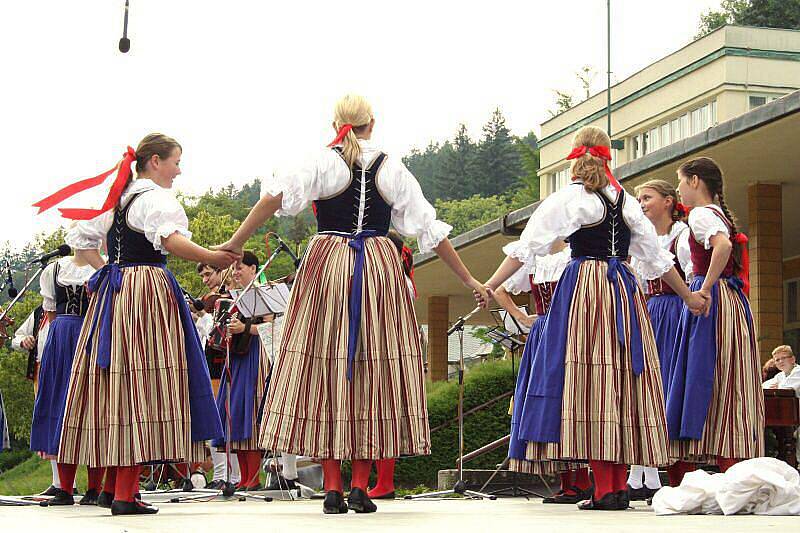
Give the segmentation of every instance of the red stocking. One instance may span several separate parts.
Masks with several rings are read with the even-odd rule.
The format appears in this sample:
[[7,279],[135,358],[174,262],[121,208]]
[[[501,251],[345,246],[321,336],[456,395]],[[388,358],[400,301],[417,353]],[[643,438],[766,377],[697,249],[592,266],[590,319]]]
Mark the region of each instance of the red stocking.
[[237,488],[242,489],[246,489],[252,475],[250,471],[250,464],[247,456],[247,452],[243,451],[235,451],[237,457],[241,476],[240,481],[237,486]]
[[320,462],[323,470],[323,482],[325,491],[333,491],[343,493],[343,484],[341,474],[341,463],[339,460],[329,459],[325,459]]
[[590,460],[589,463],[594,475],[595,482],[594,499],[599,500],[604,496],[615,491],[615,464],[608,461],[600,461]]
[[249,474],[248,489],[254,489],[258,487],[260,483],[261,459],[261,452],[257,450],[252,450],[247,452],[247,457]]
[[57,467],[62,489],[69,494],[73,494],[75,477],[77,468],[77,465],[73,464],[69,464],[57,463]]
[[355,488],[360,488],[366,492],[369,480],[372,462],[371,460],[352,460],[351,463],[352,476],[351,481],[351,490]]
[[116,487],[117,467],[108,467],[104,470],[106,470],[105,482],[103,487],[103,491],[112,494],[114,494]]
[[99,494],[101,487],[105,471],[105,468],[99,467],[87,467],[88,479],[88,485],[87,490],[96,490]]
[[140,466],[136,465],[134,466],[121,466],[117,468],[115,492],[115,500],[129,502],[133,502],[135,494],[139,492],[139,484]]
[[376,460],[375,462],[377,473],[377,481],[376,485],[372,490],[368,491],[368,495],[371,499],[388,494],[395,491],[394,482],[393,480],[395,467],[395,458],[387,459]]
[[573,470],[569,470],[560,474],[559,473],[560,481],[560,492],[566,494],[574,495],[573,486]]
[[[739,462],[739,459],[727,458],[721,457],[717,457],[717,463],[721,472],[723,473],[727,471],[732,466]],[[63,481],[62,484],[63,487]]]
[[590,489],[592,485],[591,480],[589,474],[589,469],[585,467],[579,468],[574,471],[574,477],[575,479],[573,485],[582,491]]

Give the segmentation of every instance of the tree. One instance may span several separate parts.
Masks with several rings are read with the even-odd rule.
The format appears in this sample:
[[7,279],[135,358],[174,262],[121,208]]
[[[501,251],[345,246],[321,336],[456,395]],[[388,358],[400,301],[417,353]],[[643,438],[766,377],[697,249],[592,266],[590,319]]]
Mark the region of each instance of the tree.
[[520,154],[520,158],[523,172],[519,179],[517,190],[511,195],[509,207],[512,211],[526,206],[539,200],[540,196],[540,182],[538,174],[540,166],[540,158],[537,138],[533,132],[529,132],[527,136],[518,140],[517,145]]
[[585,94],[585,100],[589,100],[591,93],[591,86],[595,77],[597,76],[597,72],[589,65],[584,65],[576,74],[576,75]]
[[500,217],[508,212],[508,204],[504,197],[499,195],[484,197],[476,195],[469,198],[449,201],[439,200],[435,203],[438,218],[453,226],[452,236],[459,235]]
[[474,192],[475,166],[477,155],[477,147],[468,134],[466,125],[461,123],[452,141],[445,143],[439,153],[441,160],[441,172],[437,188],[441,191],[440,199],[458,199],[465,198]]
[[547,110],[551,117],[555,117],[573,107],[573,96],[566,92],[558,90],[553,90],[556,99],[555,104],[556,106],[555,110]]
[[800,0],[722,0],[719,10],[710,10],[701,15],[697,39],[726,24],[735,24],[773,28],[800,29]]
[[476,185],[474,192],[486,196],[506,193],[514,187],[520,175],[520,158],[515,138],[511,134],[501,110],[496,107],[490,119],[483,127],[483,136],[478,147],[475,165],[476,176],[474,181]]

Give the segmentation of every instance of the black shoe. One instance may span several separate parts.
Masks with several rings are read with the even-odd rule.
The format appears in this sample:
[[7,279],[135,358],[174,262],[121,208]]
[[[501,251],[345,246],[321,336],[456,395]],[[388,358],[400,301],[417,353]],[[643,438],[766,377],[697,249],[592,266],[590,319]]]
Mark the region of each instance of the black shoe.
[[629,494],[627,490],[617,491],[616,494],[618,502],[618,510],[626,510],[630,507],[630,503],[631,499]]
[[139,501],[129,502],[117,500],[114,500],[111,506],[111,511],[112,515],[123,515],[146,514],[155,514],[159,511],[157,507]]
[[114,493],[103,491],[98,495],[96,505],[102,508],[111,508],[114,500]]
[[73,495],[68,493],[62,489],[57,489],[57,492],[47,503],[48,506],[59,506],[74,505],[74,499]]
[[225,487],[225,481],[223,480],[215,480],[206,484],[205,489],[212,490],[223,490]]
[[371,497],[370,498],[374,500],[393,500],[397,497],[395,491],[391,491],[391,492],[383,494],[379,496]]
[[377,507],[363,490],[359,488],[352,488],[348,497],[348,508],[358,513],[372,513],[376,511]]
[[50,485],[47,489],[39,494],[41,496],[55,496],[60,489],[56,488],[54,485]]
[[78,505],[90,505],[94,506],[98,505],[98,501],[99,497],[98,491],[95,489],[88,489],[80,501]]
[[578,509],[583,510],[620,510],[620,504],[618,498],[618,493],[610,492],[602,497],[599,501],[593,498],[581,502],[577,504]]
[[299,488],[295,480],[289,480],[279,475],[273,475],[269,484],[266,488],[266,490],[294,490]]
[[580,492],[574,487],[572,488],[573,494],[569,494],[563,491],[563,490],[553,496],[543,499],[543,503],[548,504],[576,504],[588,498]]
[[648,497],[648,489],[643,486],[640,488],[633,488],[629,485],[627,485],[627,489],[629,496],[630,501],[645,501]]
[[645,495],[646,496],[645,500],[652,500],[655,494],[659,491],[661,487],[653,489],[649,488],[645,486],[644,488],[645,492],[646,490]]
[[323,512],[326,514],[344,514],[348,512],[348,505],[345,503],[343,493],[336,491],[328,491],[325,496],[323,504]]

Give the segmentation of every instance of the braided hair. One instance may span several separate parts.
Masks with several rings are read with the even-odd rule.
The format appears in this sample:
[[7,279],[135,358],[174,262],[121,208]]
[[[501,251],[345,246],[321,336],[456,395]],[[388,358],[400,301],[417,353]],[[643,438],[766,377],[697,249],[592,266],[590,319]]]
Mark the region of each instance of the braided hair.
[[732,254],[735,274],[742,273],[742,261],[743,245],[735,239],[738,230],[735,217],[728,207],[725,201],[723,187],[723,175],[721,170],[714,160],[708,157],[699,157],[688,161],[680,165],[678,172],[686,177],[697,176],[705,185],[707,189],[721,209],[730,224],[731,230],[730,240],[733,246]]

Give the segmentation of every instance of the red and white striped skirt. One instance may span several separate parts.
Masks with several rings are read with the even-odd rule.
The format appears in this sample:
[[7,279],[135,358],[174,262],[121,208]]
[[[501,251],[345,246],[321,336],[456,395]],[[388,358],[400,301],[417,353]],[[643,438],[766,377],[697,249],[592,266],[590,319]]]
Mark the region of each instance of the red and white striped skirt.
[[294,284],[285,318],[280,349],[270,382],[261,431],[261,448],[327,459],[378,459],[431,453],[421,349],[416,318],[396,247],[387,237],[366,238],[359,345],[354,362],[352,383],[347,380],[348,298],[355,256],[347,238],[331,235],[316,235],[312,239]]
[[205,460],[204,442],[192,442],[188,379],[183,330],[177,305],[165,270],[161,267],[137,266],[123,269],[121,289],[114,299],[110,368],[104,370],[96,363],[99,335],[95,334],[87,354],[87,343],[92,324],[101,304],[101,299],[95,296],[91,299],[74,358],[67,397],[58,460],[63,463],[82,464],[92,467],[125,466],[164,460],[195,462]]
[[[637,377],[632,368],[630,338],[624,338],[622,345],[618,340],[616,325],[615,291],[607,277],[608,265],[605,261],[587,260],[581,264],[569,312],[565,362],[565,372],[561,413],[561,434],[559,443],[528,442],[526,458],[533,461],[553,460],[570,461],[602,460],[616,463],[655,466],[668,464],[665,404],[657,349],[644,295],[637,284],[633,305],[640,325],[644,359],[644,371]],[[625,323],[630,325],[631,317],[628,294],[623,289],[620,293],[622,311]]]

